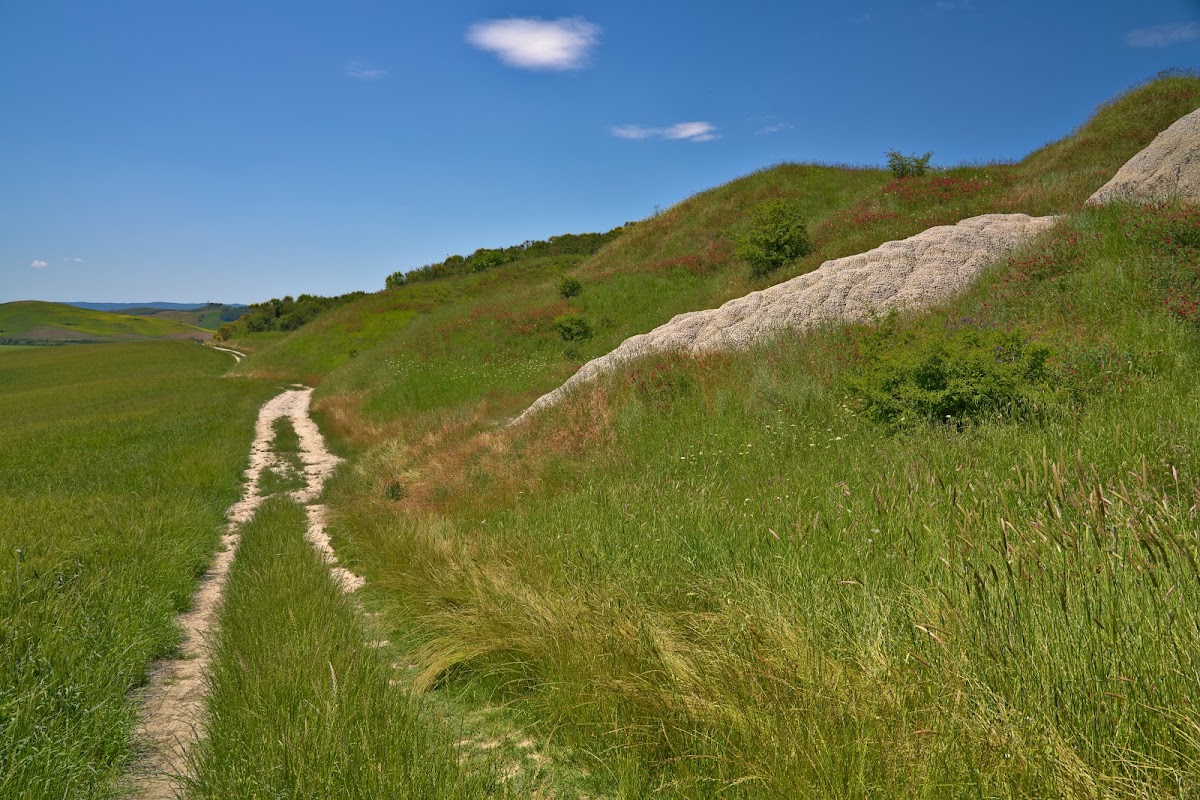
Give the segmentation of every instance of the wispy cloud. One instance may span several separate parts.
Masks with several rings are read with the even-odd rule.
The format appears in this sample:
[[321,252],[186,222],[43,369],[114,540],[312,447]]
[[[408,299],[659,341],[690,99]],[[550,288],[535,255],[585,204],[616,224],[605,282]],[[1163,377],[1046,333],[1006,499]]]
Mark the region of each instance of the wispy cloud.
[[34,259],[30,264],[31,268],[36,269],[42,269],[48,266],[48,262],[38,259]]
[[503,62],[514,67],[535,70],[555,70],[560,71],[578,69],[586,65],[590,52],[599,40],[601,28],[585,19],[577,17],[546,21],[538,18],[513,18],[478,22],[469,27],[466,38],[470,44],[482,50],[493,53]]
[[769,124],[756,130],[756,135],[771,135],[793,128],[794,126],[787,123],[779,122],[777,123]]
[[972,7],[972,0],[940,0],[934,4],[939,11],[948,12],[958,10],[968,9]]
[[345,76],[353,79],[370,81],[377,80],[387,77],[389,73],[384,69],[373,67],[364,62],[358,61],[347,63],[344,72]]
[[1177,22],[1136,29],[1131,31],[1126,35],[1125,42],[1128,47],[1154,47],[1161,48],[1200,38],[1200,26],[1195,22]]
[[651,138],[661,138],[671,140],[683,140],[695,142],[706,142],[722,138],[717,132],[716,126],[707,122],[695,121],[678,123],[667,127],[655,128],[638,125],[613,126],[610,131],[614,137],[636,140]]
[[68,258],[64,259],[64,262],[77,263],[84,263],[85,259],[76,257],[74,258]]

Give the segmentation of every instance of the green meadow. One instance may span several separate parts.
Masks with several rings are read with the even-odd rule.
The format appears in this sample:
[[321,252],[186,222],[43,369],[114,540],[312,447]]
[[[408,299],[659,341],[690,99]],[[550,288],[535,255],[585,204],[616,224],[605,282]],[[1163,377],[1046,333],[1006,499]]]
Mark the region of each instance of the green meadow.
[[135,316],[83,309],[63,304],[34,301],[18,301],[0,304],[0,345],[52,345],[132,341],[152,339],[208,339],[211,332],[189,324],[165,318]]
[[[301,486],[300,440],[290,421],[277,421],[263,507],[246,527],[226,590],[211,674],[206,735],[192,753],[188,797],[473,798],[1191,798],[1200,796],[1200,292],[1200,209],[1176,203],[1084,208],[1084,200],[1169,124],[1200,106],[1200,78],[1174,76],[1122,93],[1073,132],[1014,163],[964,165],[901,178],[879,169],[802,163],[770,166],[624,227],[593,255],[531,253],[471,268],[468,260],[327,309],[291,333],[227,327],[244,362],[185,341],[5,349],[0,364],[0,797],[116,797],[135,750],[136,693],[150,664],[179,642],[174,624],[216,548],[225,510],[239,495],[257,408],[286,382],[315,385],[314,416],[342,463],[324,493],[337,559],[368,583],[344,595],[305,537],[304,511],[282,495]],[[1062,214],[1056,228],[994,265],[969,292],[936,310],[777,336],[742,352],[647,357],[587,385],[520,426],[508,424],[532,402],[629,336],[818,268],[822,262],[982,213]],[[813,252],[757,279],[734,254],[755,208],[786,199],[806,217]],[[5,304],[0,327],[49,327],[47,309]],[[135,335],[110,320],[91,321],[88,336]]]
[[[286,347],[324,353],[316,407],[351,459],[330,488],[336,543],[388,610],[397,657],[416,666],[411,687],[453,709],[502,708],[512,724],[554,743],[589,792],[617,797],[1190,796],[1200,789],[1196,707],[1195,440],[1195,211],[1185,208],[1080,210],[1084,200],[1160,130],[1200,104],[1200,80],[1176,77],[1142,87],[1107,105],[1071,136],[1016,163],[963,167],[896,182],[878,171],[782,165],[706,193],[639,224],[590,259],[567,270],[516,264],[458,280],[402,287],[338,310],[239,365],[243,373],[287,369],[271,355]],[[969,295],[935,314],[781,338],[748,353],[694,358],[663,357],[631,366],[516,430],[502,424],[585,360],[685,309],[706,307],[844,255],[973,214],[1014,211],[1068,214],[1058,230],[997,267]],[[728,253],[745,213],[757,203],[780,195],[805,203],[815,252],[757,284]],[[340,336],[387,306],[417,312],[352,354]],[[566,312],[589,321],[592,338],[564,343],[552,323]],[[933,396],[912,387],[933,370],[955,388]],[[568,300],[555,293],[563,273],[579,279],[583,292]],[[991,354],[1015,345],[1019,371]]]
[[116,780],[134,755],[132,736],[137,710],[132,693],[143,682],[150,661],[171,652],[177,641],[174,614],[189,606],[196,579],[206,568],[223,526],[225,509],[238,497],[258,407],[274,389],[253,381],[223,379],[233,359],[188,341],[32,348],[4,354],[0,361],[0,563],[0,796],[8,798],[116,797]]
[[279,498],[270,500],[243,529],[243,540],[231,573],[220,622],[221,638],[212,670],[207,735],[195,759],[191,796],[219,800],[236,797],[455,798],[507,797],[487,768],[467,772],[459,764],[449,729],[423,721],[413,697],[393,680],[394,672],[380,649],[370,647],[364,620],[331,579],[326,566],[304,539],[305,512],[293,502]]

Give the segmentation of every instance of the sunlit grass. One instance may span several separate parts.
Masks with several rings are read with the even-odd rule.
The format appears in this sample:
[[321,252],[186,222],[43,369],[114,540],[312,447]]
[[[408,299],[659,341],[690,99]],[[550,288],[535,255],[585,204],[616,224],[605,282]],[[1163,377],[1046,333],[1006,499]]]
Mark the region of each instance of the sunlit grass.
[[243,529],[241,545],[231,573],[220,621],[221,637],[213,664],[206,736],[196,756],[191,796],[203,798],[306,797],[321,798],[468,798],[504,796],[491,775],[479,766],[469,776],[460,765],[450,736],[439,727],[420,720],[417,702],[394,681],[395,670],[372,648],[352,602],[331,580],[326,566],[304,539],[305,512],[295,504],[280,498],[268,501]]
[[[625,796],[1120,796],[1188,796],[1200,790],[1194,654],[1200,652],[1196,560],[1197,337],[1187,301],[1189,255],[1150,235],[1174,210],[1116,209],[1075,214],[1063,227],[990,272],[968,296],[932,316],[891,321],[898,342],[917,343],[965,325],[1017,330],[1047,345],[1060,390],[1030,417],[984,416],[961,425],[883,426],[865,419],[854,386],[864,367],[866,327],[779,338],[741,355],[650,359],[602,381],[516,433],[493,430],[495,419],[544,387],[539,376],[494,392],[490,369],[512,374],[554,352],[494,327],[481,329],[473,306],[439,308],[410,329],[410,347],[375,350],[324,382],[322,408],[348,442],[367,446],[332,488],[340,551],[386,593],[420,670],[415,685],[436,692],[484,694],[575,753],[576,763]],[[816,226],[814,263],[988,210],[1069,213],[1160,129],[1200,104],[1200,80],[1170,79],[1139,90],[1103,111],[1073,139],[1046,147],[1020,164],[965,168],[867,195]],[[632,291],[640,280],[696,280],[703,238],[662,251],[662,268],[625,284],[625,267],[599,268],[635,240],[621,238],[579,271],[587,299],[589,271],[615,282],[591,297],[604,314],[659,294]],[[456,326],[479,343],[418,334]]]
[[[419,492],[396,501],[363,494],[387,468],[404,469],[403,450],[380,448],[335,485],[342,540],[411,626],[419,689],[482,681],[500,700],[518,701],[542,727],[583,753],[624,753],[579,761],[637,796],[910,796],[1188,796],[1200,788],[1196,664],[1200,635],[1196,502],[1200,499],[1200,401],[1193,378],[1200,355],[1198,332],[1151,289],[1172,257],[1153,236],[1130,236],[1131,224],[1153,231],[1157,210],[1116,209],[1086,213],[994,271],[967,297],[932,317],[893,320],[901,342],[965,320],[1026,327],[1052,346],[1061,374],[1078,389],[1031,423],[986,417],[960,427],[925,424],[898,432],[862,418],[849,381],[860,369],[862,327],[782,339],[743,356],[650,360],[576,396],[495,454],[466,462],[432,502],[443,514],[422,513]],[[1062,255],[1047,273],[1041,249]]]
[[143,682],[149,662],[170,652],[177,642],[174,614],[188,606],[195,581],[207,566],[221,530],[225,508],[238,497],[256,409],[271,389],[252,382],[223,379],[229,357],[186,342],[43,348],[7,354],[0,361],[0,551],[0,795],[7,798],[102,797],[114,794],[114,780],[132,757],[136,707],[131,692]]

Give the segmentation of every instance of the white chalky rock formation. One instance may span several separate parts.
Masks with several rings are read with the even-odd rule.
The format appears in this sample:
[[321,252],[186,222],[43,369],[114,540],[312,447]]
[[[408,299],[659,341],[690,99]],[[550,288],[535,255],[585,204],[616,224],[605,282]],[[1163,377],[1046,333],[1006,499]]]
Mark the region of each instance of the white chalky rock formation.
[[944,301],[968,287],[985,267],[1055,225],[1056,217],[1033,217],[1023,214],[994,214],[969,218],[954,225],[934,227],[905,240],[888,242],[868,252],[825,262],[817,270],[725,303],[720,308],[682,314],[648,333],[628,338],[615,350],[586,364],[562,386],[540,398],[514,422],[518,422],[559,400],[572,389],[619,367],[622,363],[649,354],[668,351],[690,353],[746,347],[784,329],[804,329],[831,322],[862,321],[892,309],[922,309]]
[[1149,202],[1177,199],[1190,202],[1200,201],[1200,108],[1177,121],[1157,136],[1153,142],[1119,169],[1115,176],[1088,199],[1088,205],[1099,205],[1118,200]]

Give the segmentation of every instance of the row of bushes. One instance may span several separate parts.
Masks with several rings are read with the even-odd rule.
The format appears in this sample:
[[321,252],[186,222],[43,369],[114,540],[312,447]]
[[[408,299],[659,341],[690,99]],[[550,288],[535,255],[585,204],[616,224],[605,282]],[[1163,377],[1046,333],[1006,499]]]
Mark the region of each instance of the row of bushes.
[[222,325],[214,335],[219,340],[226,340],[250,333],[277,331],[285,332],[295,330],[314,319],[320,314],[366,295],[362,290],[330,297],[302,294],[295,298],[288,296],[250,305],[248,309],[239,319]]
[[388,276],[385,281],[386,288],[391,289],[417,282],[438,280],[454,276],[486,271],[519,260],[545,257],[568,256],[590,256],[615,239],[636,223],[627,223],[604,233],[566,234],[551,237],[547,240],[531,240],[506,248],[480,248],[468,256],[456,255],[449,256],[442,262],[426,265],[406,272],[398,271]]

